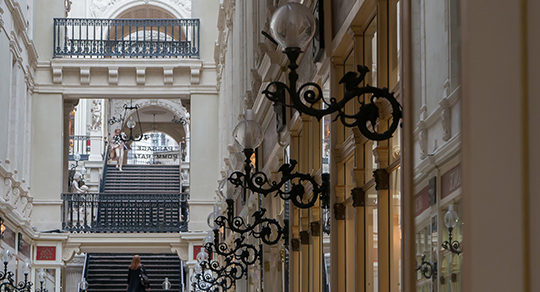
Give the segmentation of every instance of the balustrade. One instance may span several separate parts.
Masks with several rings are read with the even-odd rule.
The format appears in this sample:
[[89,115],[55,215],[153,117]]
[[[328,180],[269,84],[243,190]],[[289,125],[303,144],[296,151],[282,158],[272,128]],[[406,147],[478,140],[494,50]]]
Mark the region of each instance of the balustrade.
[[199,58],[199,19],[94,19],[72,18],[54,18],[54,53],[53,58],[68,57],[91,58],[135,58],[178,57]]
[[188,193],[172,194],[123,194],[101,193],[63,193],[62,197],[63,201],[62,209],[63,219],[62,226],[64,230],[72,232],[149,232],[154,233],[188,231]]

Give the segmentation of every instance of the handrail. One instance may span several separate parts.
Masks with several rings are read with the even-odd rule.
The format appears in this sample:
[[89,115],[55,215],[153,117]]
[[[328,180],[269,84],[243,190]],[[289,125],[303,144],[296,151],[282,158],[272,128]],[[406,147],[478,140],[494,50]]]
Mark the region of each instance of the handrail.
[[62,198],[62,226],[64,230],[74,232],[179,232],[188,230],[189,207],[188,202],[189,195],[185,193],[72,193],[63,193]]
[[53,37],[53,58],[67,57],[90,58],[133,58],[178,57],[199,58],[199,35],[200,19],[102,19],[80,18],[54,18]]
[[99,191],[102,192],[104,192],[105,188],[105,180],[107,173],[107,163],[109,159],[109,145],[108,141],[105,141],[104,152],[102,155],[103,161],[102,176],[100,182],[100,187]]
[[78,285],[79,292],[86,292],[81,289],[80,284],[81,283],[86,280],[88,272],[88,253],[86,253],[85,256],[85,258],[83,266],[83,270],[81,276],[81,280]]

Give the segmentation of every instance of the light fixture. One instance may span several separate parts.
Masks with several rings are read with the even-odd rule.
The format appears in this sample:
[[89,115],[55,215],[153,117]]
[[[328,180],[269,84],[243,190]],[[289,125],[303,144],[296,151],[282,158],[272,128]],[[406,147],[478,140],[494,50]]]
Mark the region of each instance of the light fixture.
[[459,255],[462,251],[462,246],[460,242],[456,240],[453,240],[453,231],[459,220],[458,214],[454,209],[453,205],[450,205],[444,217],[444,222],[448,230],[448,239],[442,243],[442,247],[447,250],[451,252]]
[[165,290],[170,290],[172,285],[168,278],[169,277],[165,277],[164,281],[162,283],[162,288]]
[[[120,139],[125,142],[134,141],[136,142],[141,140],[146,137],[143,134],[142,127],[138,110],[140,105],[133,105],[132,100],[130,100],[130,105],[124,104],[123,109],[124,107],[124,114],[121,119],[122,123],[128,115],[131,110],[135,112],[130,116],[128,122],[127,120],[126,125],[129,129],[129,136],[124,137],[124,135],[120,135]],[[139,135],[135,136],[134,133],[134,129],[138,124],[139,130]],[[133,115],[135,115],[137,120],[133,119]]]
[[39,272],[38,277],[40,284],[40,288],[35,290],[37,291],[35,292],[48,292],[48,290],[44,287],[45,281],[45,272],[43,268],[41,268]]
[[234,245],[230,249],[226,242],[220,242],[219,237],[219,230],[214,228],[213,232],[213,236],[209,235],[209,237],[204,246],[206,251],[210,253],[214,253],[220,256],[227,257],[232,257],[246,266],[252,265],[256,263],[257,261],[262,259],[262,247],[260,244],[258,248],[251,244],[245,243],[246,238],[243,236],[238,236],[234,241]]
[[248,234],[259,239],[264,243],[268,245],[273,245],[279,242],[283,238],[286,245],[288,241],[288,222],[286,219],[283,226],[275,219],[263,217],[267,210],[263,208],[253,213],[251,223],[247,223],[242,216],[234,216],[234,200],[230,199],[226,199],[227,207],[227,216],[219,216],[214,220],[217,226],[230,229],[231,231],[240,235]]
[[421,272],[422,276],[427,279],[431,278],[436,279],[437,275],[437,264],[436,262],[432,263],[428,262],[425,260],[426,256],[424,253],[421,257],[421,263],[416,269],[416,270]]
[[[238,124],[233,132],[233,136],[237,142],[242,148],[245,156],[244,167],[244,172],[236,171],[231,174],[227,179],[236,187],[241,187],[245,190],[249,190],[254,193],[261,194],[265,196],[272,194],[279,197],[284,200],[290,200],[297,207],[302,209],[313,207],[319,197],[324,201],[328,199],[330,187],[330,177],[328,173],[323,173],[321,177],[322,183],[318,184],[313,176],[305,173],[294,172],[297,163],[294,159],[289,163],[282,164],[278,170],[281,175],[280,181],[271,181],[265,173],[260,171],[256,171],[252,173],[252,167],[251,158],[256,148],[259,147],[263,140],[263,134],[261,128],[255,120],[252,110],[246,110],[245,119]],[[306,193],[305,184],[310,184],[311,194]]]
[[209,256],[207,252],[202,249],[197,255],[197,259],[196,272],[192,281],[196,290],[211,291],[225,291],[231,288],[235,284],[236,280],[241,279],[245,274],[247,277],[247,272],[246,267],[241,264],[234,261],[232,256],[225,258],[222,266],[217,260],[209,260]]
[[315,19],[312,12],[304,5],[292,2],[280,6],[274,13],[270,22],[270,30],[276,41],[284,48],[293,48],[304,49],[309,43],[314,36],[315,32]]
[[79,288],[84,292],[89,288],[89,284],[85,278],[83,278],[81,282],[79,284]]
[[[320,120],[325,115],[336,114],[335,119],[340,119],[345,127],[357,127],[366,138],[377,141],[389,139],[397,128],[402,117],[401,106],[393,94],[386,88],[378,88],[367,85],[360,86],[369,70],[366,66],[357,66],[357,72],[347,72],[339,82],[345,86],[344,97],[339,101],[335,98],[325,98],[320,85],[314,82],[308,82],[298,86],[297,82],[300,77],[296,71],[298,67],[297,61],[300,54],[313,38],[315,30],[315,23],[312,14],[307,7],[297,3],[287,3],[275,10],[270,23],[271,36],[263,31],[263,35],[282,47],[289,61],[288,85],[282,82],[276,81],[269,83],[262,93],[277,106],[284,106],[291,107],[303,114],[313,116]],[[345,113],[346,104],[355,99],[360,105],[357,113]],[[387,117],[393,120],[383,132],[376,131],[380,118],[386,119]],[[289,95],[290,103],[286,102]]]
[[29,263],[25,262],[25,266],[23,269],[24,276],[24,280],[17,283],[14,278],[15,274],[8,270],[8,266],[11,255],[11,250],[6,249],[3,254],[4,271],[0,271],[0,291],[26,292],[30,292],[33,285],[32,283],[28,281],[29,267]]

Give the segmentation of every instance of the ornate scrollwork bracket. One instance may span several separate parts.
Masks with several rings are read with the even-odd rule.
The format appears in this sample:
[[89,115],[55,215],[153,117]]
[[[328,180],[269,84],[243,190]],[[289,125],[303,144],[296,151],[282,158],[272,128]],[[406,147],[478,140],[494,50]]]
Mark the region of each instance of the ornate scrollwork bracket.
[[266,209],[262,208],[259,210],[254,212],[252,216],[252,223],[247,223],[243,217],[239,216],[234,216],[234,200],[230,199],[226,199],[227,207],[227,216],[220,216],[215,219],[216,226],[227,228],[241,236],[245,234],[249,234],[256,238],[258,238],[264,243],[268,245],[273,245],[279,242],[283,238],[287,243],[288,239],[288,224],[281,225],[276,219],[268,218],[264,217]]
[[426,256],[424,253],[421,257],[421,263],[416,269],[416,270],[421,272],[423,276],[427,279],[431,278],[436,279],[437,275],[437,264],[436,262],[432,263],[428,262],[425,260]]
[[214,253],[220,256],[227,258],[231,257],[247,266],[252,265],[258,260],[261,260],[262,256],[262,248],[258,248],[251,244],[245,243],[245,237],[242,235],[238,237],[234,240],[234,246],[229,247],[226,242],[220,242],[219,237],[219,230],[214,228],[214,238],[213,242],[207,242],[205,245],[205,249],[210,253]]
[[[305,173],[301,173],[294,171],[297,163],[294,159],[289,162],[284,164],[277,170],[281,175],[280,181],[271,181],[265,173],[260,171],[256,171],[252,173],[252,170],[250,158],[254,152],[253,149],[244,149],[244,153],[246,157],[244,168],[244,172],[238,171],[233,172],[228,178],[228,181],[232,183],[235,187],[240,187],[248,189],[254,193],[262,194],[265,197],[271,194],[278,196],[282,199],[291,201],[297,207],[303,209],[313,207],[320,197],[323,203],[323,207],[327,204],[330,188],[330,175],[324,172],[321,177],[322,182],[318,184],[315,177]],[[311,193],[306,192],[306,185],[310,185]]]
[[[344,84],[345,90],[343,98],[338,101],[335,97],[325,98],[321,86],[314,82],[307,82],[297,87],[297,82],[299,78],[297,71],[298,66],[297,60],[301,52],[300,48],[286,48],[284,52],[289,60],[288,85],[278,81],[271,82],[262,93],[275,104],[291,107],[303,114],[315,117],[320,120],[325,115],[336,114],[335,120],[339,119],[347,127],[358,127],[361,133],[368,139],[378,141],[389,139],[397,129],[402,117],[402,111],[401,106],[393,94],[386,88],[379,88],[366,85],[360,86],[365,81],[365,77],[370,70],[365,66],[357,66],[357,72],[347,72],[338,83]],[[358,112],[351,114],[345,112],[346,105],[352,100],[356,100],[360,106]],[[391,117],[390,123],[383,132],[377,131],[377,125]]]
[[453,240],[452,234],[453,232],[453,228],[451,227],[448,228],[449,235],[448,240],[447,240],[442,243],[442,247],[447,250],[453,253],[458,255],[462,253],[462,246],[461,242],[457,241],[458,240]]
[[33,283],[28,281],[28,273],[24,273],[24,280],[17,283],[14,277],[14,273],[7,269],[8,263],[4,261],[4,270],[0,272],[0,291],[26,292],[31,292],[32,290]]

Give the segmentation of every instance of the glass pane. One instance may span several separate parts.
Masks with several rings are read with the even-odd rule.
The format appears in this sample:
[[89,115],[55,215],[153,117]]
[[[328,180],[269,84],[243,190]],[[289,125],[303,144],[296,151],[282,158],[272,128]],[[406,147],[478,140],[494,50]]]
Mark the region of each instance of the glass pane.
[[377,192],[373,186],[366,193],[366,208],[365,213],[366,235],[366,255],[365,253],[366,261],[366,291],[378,291],[378,223]]
[[392,92],[398,90],[395,88],[400,79],[400,73],[399,75],[400,67],[401,52],[400,43],[400,15],[399,11],[400,7],[400,3],[399,0],[389,0],[389,44],[390,48],[389,53],[389,88]]
[[401,186],[400,177],[401,179],[400,167],[390,173],[390,189],[391,207],[390,205],[391,227],[390,239],[391,245],[391,269],[390,273],[391,287],[391,291],[401,291],[402,287],[401,282],[402,282],[401,275],[402,268],[401,247],[402,234],[401,225],[402,218],[401,217]]
[[367,74],[365,79],[367,84],[374,86],[377,86],[377,17],[374,17],[364,32],[364,64],[370,69],[370,73]]
[[[321,217],[323,234],[322,243],[322,281],[323,285],[322,292],[330,292],[331,264],[330,224],[331,217],[330,210],[322,208]],[[330,129],[331,119],[329,115],[322,118],[321,126],[322,134],[321,136],[322,172],[325,173],[330,173],[330,149],[331,143]],[[327,80],[322,87],[324,95],[326,98],[330,96],[330,87],[329,80]],[[322,107],[325,107],[324,102]]]

